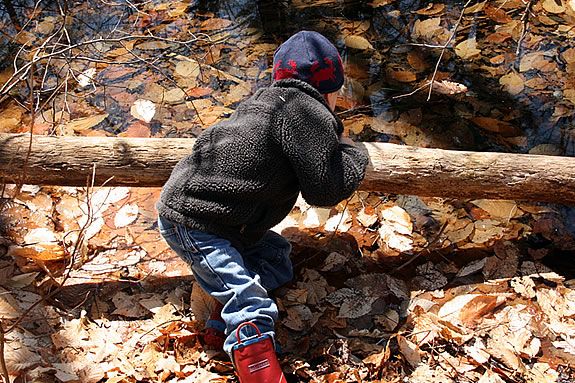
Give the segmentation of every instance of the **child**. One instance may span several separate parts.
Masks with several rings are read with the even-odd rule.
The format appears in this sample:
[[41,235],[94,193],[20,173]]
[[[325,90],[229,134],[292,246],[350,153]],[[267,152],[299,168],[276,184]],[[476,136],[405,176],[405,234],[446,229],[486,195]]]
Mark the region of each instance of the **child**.
[[241,382],[285,382],[274,349],[274,324],[278,316],[277,306],[267,293],[291,280],[293,274],[289,254],[292,246],[283,237],[269,230],[283,219],[293,207],[300,192],[309,204],[323,206],[334,205],[347,198],[356,190],[363,178],[368,159],[364,153],[356,148],[351,140],[342,138],[343,125],[333,112],[338,92],[344,81],[343,67],[337,49],[318,32],[302,31],[292,36],[275,51],[273,65],[273,84],[268,88],[261,89],[240,105],[230,118],[205,130],[196,141],[192,154],[178,163],[163,189],[158,206],[160,231],[168,243],[191,267],[195,278],[201,287],[221,304],[221,318],[217,311],[208,324],[216,327],[208,335],[218,335],[217,323],[225,324],[225,341],[223,348],[231,357]]

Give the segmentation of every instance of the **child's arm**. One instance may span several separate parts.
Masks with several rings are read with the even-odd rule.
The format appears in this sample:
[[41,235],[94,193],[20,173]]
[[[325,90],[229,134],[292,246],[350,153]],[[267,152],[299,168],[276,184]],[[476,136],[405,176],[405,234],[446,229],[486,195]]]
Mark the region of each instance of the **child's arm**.
[[284,152],[289,158],[298,178],[302,195],[307,202],[313,205],[324,206],[334,205],[347,198],[357,189],[364,176],[365,170],[368,160],[366,154],[355,146],[349,138],[338,137],[332,116],[325,113],[299,113],[283,123],[282,143]]

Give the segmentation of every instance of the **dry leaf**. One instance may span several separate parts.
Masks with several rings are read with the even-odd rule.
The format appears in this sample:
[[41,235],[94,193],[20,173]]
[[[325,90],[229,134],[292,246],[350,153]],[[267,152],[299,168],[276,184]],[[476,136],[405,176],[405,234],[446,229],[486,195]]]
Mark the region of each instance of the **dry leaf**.
[[169,48],[170,46],[167,42],[163,41],[155,40],[151,41],[148,41],[137,45],[136,48],[137,48],[141,50],[163,50]]
[[500,219],[508,222],[510,219],[519,217],[521,213],[519,210],[515,201],[507,200],[490,200],[483,199],[471,201],[473,204],[488,212],[491,217],[496,219]]
[[406,338],[404,336],[398,335],[397,338],[399,348],[401,353],[410,365],[414,368],[418,367],[422,361],[421,357],[423,353],[420,351],[418,346],[414,343],[410,341]]
[[201,322],[205,322],[209,317],[212,311],[215,306],[216,302],[213,298],[202,289],[198,283],[192,283],[192,289],[190,303],[190,309],[194,315],[195,319]]
[[560,14],[565,12],[565,7],[561,4],[561,0],[544,0],[542,5],[544,10],[550,13],[556,14]]
[[226,92],[223,98],[223,102],[224,106],[229,106],[237,103],[241,101],[251,94],[251,87],[246,82],[231,86],[228,92]]
[[407,60],[410,66],[418,72],[422,72],[428,69],[430,64],[428,62],[422,54],[418,51],[413,50],[409,52],[407,56]]
[[227,28],[234,23],[230,20],[218,18],[211,18],[206,20],[201,23],[200,28],[204,31],[210,31],[219,30]]
[[396,0],[375,0],[367,4],[374,8],[382,7],[389,4],[393,3]]
[[101,114],[73,120],[64,125],[63,129],[69,131],[71,130],[75,132],[80,134],[85,133],[90,129],[98,125],[104,121],[109,115],[108,113]]
[[565,99],[575,105],[575,88],[571,89],[571,88],[564,90],[563,95]]
[[484,258],[471,262],[461,269],[459,271],[456,275],[456,277],[462,277],[474,274],[482,270],[486,263],[487,259],[488,258]]
[[379,298],[372,296],[366,296],[361,292],[357,290],[348,288],[342,288],[329,295],[326,300],[335,307],[339,307],[339,312],[338,317],[343,318],[358,318],[369,313],[372,308],[372,304]]
[[364,206],[358,213],[356,217],[357,221],[367,228],[372,226],[373,225],[378,221],[378,217],[376,213],[372,207],[370,206]]
[[85,87],[90,85],[93,83],[93,79],[96,73],[96,68],[90,68],[79,74],[77,78],[79,86],[81,87]]
[[114,315],[119,315],[130,318],[139,318],[148,314],[148,310],[139,304],[137,297],[129,295],[123,292],[118,292],[112,297],[112,301],[116,308],[112,313]]
[[441,20],[440,16],[436,18],[433,18],[425,20],[416,20],[414,25],[413,38],[423,38],[427,40],[431,40],[434,36],[444,29],[440,26]]
[[561,53],[561,56],[565,62],[565,63],[570,64],[574,64],[575,62],[575,47],[572,47],[567,49]]
[[179,88],[174,88],[170,90],[166,92],[165,92],[163,100],[167,103],[170,104],[177,104],[183,102],[184,102],[185,98],[186,98],[186,94],[184,90]]
[[505,383],[505,381],[497,374],[489,370],[486,370],[484,374],[482,376],[477,382],[478,383]]
[[438,270],[432,262],[428,262],[416,267],[417,276],[412,279],[412,283],[415,288],[422,290],[435,290],[443,288],[448,282],[447,278],[443,273]]
[[386,246],[394,250],[402,252],[408,251],[413,248],[413,241],[411,237],[413,230],[413,225],[410,216],[405,210],[398,206],[394,206],[385,208],[380,211],[381,219],[381,226],[379,230],[380,240],[383,246]]
[[336,252],[333,252],[328,255],[324,261],[320,271],[328,272],[332,272],[341,270],[348,260],[348,257]]
[[500,24],[504,24],[513,21],[513,20],[504,10],[497,6],[487,5],[487,6],[484,10],[486,15],[491,19]]
[[9,291],[4,289],[0,287],[0,318],[5,319],[14,319],[19,317],[21,313],[21,309],[19,303],[14,298]]
[[417,78],[416,74],[412,72],[403,70],[398,70],[400,71],[389,71],[388,74],[391,78],[397,81],[407,83],[415,81]]
[[465,93],[469,90],[465,85],[455,82],[444,80],[440,81],[433,81],[433,91],[440,94],[452,95],[456,94]]
[[21,289],[33,283],[36,278],[39,274],[38,272],[33,272],[31,273],[27,273],[14,276],[7,281],[6,285],[14,289]]
[[297,305],[286,308],[287,316],[282,322],[282,324],[291,329],[297,331],[301,331],[309,327],[309,323],[313,320],[314,316],[308,306],[304,305]]
[[552,368],[546,363],[535,363],[532,368],[528,368],[526,375],[526,383],[555,383],[558,381],[559,375],[557,371]]
[[48,17],[47,17],[41,22],[36,26],[36,30],[40,33],[46,35],[50,34],[54,30],[57,20],[54,16],[50,16]]
[[479,220],[474,223],[475,229],[472,238],[473,243],[477,244],[481,244],[494,241],[502,237],[505,230],[503,227],[498,226],[499,222],[487,219]]
[[7,107],[0,111],[0,131],[4,133],[16,132],[19,129],[22,122],[23,113],[23,109],[20,107],[11,103],[9,103]]
[[512,95],[516,95],[520,93],[524,90],[524,86],[525,86],[523,77],[519,74],[512,71],[506,75],[501,77],[499,81],[502,86],[503,86],[505,91],[506,91]]
[[486,1],[482,2],[480,2],[471,6],[466,8],[464,14],[468,14],[475,13],[482,11],[483,11],[486,6],[488,2]]
[[41,359],[38,353],[33,352],[26,344],[18,339],[14,339],[5,342],[4,346],[5,362],[9,373],[16,375],[17,372],[26,370],[28,368],[41,362]]
[[450,373],[438,364],[433,369],[429,364],[421,363],[411,374],[409,377],[409,383],[451,383],[456,382],[450,377]]
[[535,284],[532,279],[528,276],[524,276],[522,277],[514,277],[510,282],[511,287],[513,288],[515,292],[528,299],[532,299],[536,296],[535,289]]
[[176,74],[182,77],[197,77],[200,73],[200,67],[199,63],[195,60],[191,59],[184,60],[180,60],[176,65],[175,70]]
[[131,115],[136,118],[147,123],[149,123],[153,118],[156,112],[156,105],[151,101],[143,99],[139,99],[135,101],[130,110]]
[[432,15],[436,15],[444,12],[445,8],[445,4],[439,3],[430,3],[425,7],[414,12],[421,15],[431,16]]
[[463,59],[472,59],[476,57],[481,54],[481,50],[477,48],[476,38],[472,37],[460,43],[455,46],[455,51],[457,55]]
[[345,38],[345,45],[348,47],[353,49],[364,50],[370,49],[370,50],[374,49],[371,43],[365,38],[361,36],[357,35],[350,35]]
[[488,131],[500,134],[505,137],[511,137],[520,135],[521,131],[509,122],[499,120],[494,118],[486,117],[475,117],[470,120],[481,128]]
[[125,227],[133,223],[137,219],[139,211],[137,204],[126,204],[119,209],[115,216],[114,221],[114,226],[117,228]]
[[350,229],[352,224],[351,216],[346,208],[344,211],[335,215],[331,217],[325,222],[324,226],[324,230],[328,232],[333,232],[337,230],[339,232],[346,232]]
[[446,235],[449,240],[453,243],[458,243],[468,238],[474,230],[475,227],[473,221],[466,219],[460,219],[455,221],[452,225],[449,225]]
[[330,209],[325,208],[309,207],[304,213],[304,218],[301,224],[306,228],[314,228],[322,226],[326,222],[329,217]]
[[555,70],[555,65],[553,62],[546,60],[545,56],[545,52],[541,51],[525,54],[521,59],[519,69],[520,73],[526,72],[530,70],[535,69],[539,70],[543,72],[549,72]]
[[495,309],[506,301],[507,297],[503,295],[499,295],[467,294],[459,295],[442,305],[438,313],[439,317],[448,321],[461,323],[467,326],[471,326],[482,317],[494,311]]
[[465,352],[472,358],[477,362],[482,365],[488,362],[490,355],[486,349],[484,342],[481,338],[476,338],[473,345],[464,347]]

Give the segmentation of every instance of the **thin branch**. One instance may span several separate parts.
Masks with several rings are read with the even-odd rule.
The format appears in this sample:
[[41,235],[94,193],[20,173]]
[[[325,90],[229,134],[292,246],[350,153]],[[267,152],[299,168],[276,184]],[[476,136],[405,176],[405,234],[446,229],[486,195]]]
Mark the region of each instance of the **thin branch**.
[[427,99],[428,102],[430,100],[433,88],[433,84],[435,81],[439,67],[439,66],[447,48],[451,42],[455,37],[464,15],[465,11],[471,2],[473,0],[468,0],[464,5],[458,20],[455,25],[453,32],[446,43],[443,46],[439,57],[437,62],[430,82],[429,91]]
[[522,16],[521,18],[522,26],[522,31],[519,39],[517,44],[516,53],[517,58],[519,59],[521,51],[522,44],[527,34],[528,27],[529,23],[529,17],[531,13],[531,10],[536,0],[529,0],[529,1],[526,6]]
[[[28,315],[28,314],[40,304],[52,298],[62,290],[65,284],[70,277],[78,252],[81,247],[81,243],[84,239],[85,232],[93,221],[93,213],[90,202],[91,196],[91,191],[94,186],[96,168],[94,163],[92,174],[88,176],[86,192],[87,215],[88,215],[86,222],[80,230],[80,233],[74,244],[73,250],[70,254],[70,261],[62,280],[54,290],[34,303],[23,312],[9,328],[4,331],[4,333],[8,333],[14,330]],[[65,243],[64,245],[63,243],[65,251],[66,251]]]
[[412,263],[420,257],[425,253],[429,253],[431,251],[430,248],[438,241],[445,230],[448,224],[447,220],[442,226],[438,233],[435,236],[424,248],[406,262],[403,264],[395,268],[390,274],[393,275],[397,272],[401,270]]
[[184,45],[203,40],[200,38],[195,36],[191,39],[184,41],[176,40],[149,35],[130,35],[112,39],[108,38],[100,38],[65,46],[58,50],[48,54],[40,54],[47,44],[47,42],[43,43],[40,47],[35,49],[35,53],[33,59],[20,68],[15,67],[15,72],[7,82],[0,89],[0,95],[4,95],[12,89],[17,84],[20,79],[25,78],[32,66],[41,61],[44,60],[55,57],[57,58],[75,49],[99,43],[119,43],[132,40],[144,39],[147,40],[155,40]]
[[5,332],[3,328],[2,322],[0,320],[0,365],[2,376],[4,383],[10,383],[9,373],[6,362],[5,357]]

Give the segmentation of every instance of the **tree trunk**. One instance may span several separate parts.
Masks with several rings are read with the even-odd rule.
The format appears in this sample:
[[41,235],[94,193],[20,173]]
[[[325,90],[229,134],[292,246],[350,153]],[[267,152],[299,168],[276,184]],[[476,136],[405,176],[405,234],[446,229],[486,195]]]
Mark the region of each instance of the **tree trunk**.
[[[486,152],[470,152],[420,148],[382,143],[357,143],[370,156],[370,163],[361,189],[388,193],[463,198],[485,198],[544,201],[568,204],[575,204],[575,160],[571,157],[564,157]],[[32,149],[28,156],[29,135],[0,134],[0,182],[48,185],[86,186],[89,178],[95,173],[95,185],[120,186],[159,187],[166,181],[177,161],[191,152],[194,139],[150,138],[67,137],[33,136]]]

